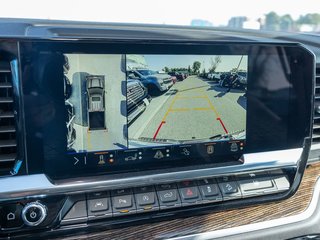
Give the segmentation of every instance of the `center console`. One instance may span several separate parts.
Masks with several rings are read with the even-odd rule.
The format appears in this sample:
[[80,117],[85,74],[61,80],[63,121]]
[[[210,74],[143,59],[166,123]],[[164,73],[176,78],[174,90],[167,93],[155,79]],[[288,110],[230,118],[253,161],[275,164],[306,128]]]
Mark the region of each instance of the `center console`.
[[15,116],[17,153],[11,174],[0,177],[0,236],[21,236],[31,231],[44,235],[49,229],[51,233],[102,226],[115,227],[140,221],[198,214],[288,198],[295,193],[301,180],[309,152],[313,101],[314,55],[302,46],[287,42],[256,42],[217,40],[197,41],[191,37],[181,40],[164,38],[161,34],[157,39],[138,39],[116,35],[111,39],[104,38],[112,32],[102,32],[95,37],[73,37],[79,29],[71,28],[66,32],[52,27],[53,39],[43,39],[27,37],[0,40],[0,56],[10,64],[10,73]]

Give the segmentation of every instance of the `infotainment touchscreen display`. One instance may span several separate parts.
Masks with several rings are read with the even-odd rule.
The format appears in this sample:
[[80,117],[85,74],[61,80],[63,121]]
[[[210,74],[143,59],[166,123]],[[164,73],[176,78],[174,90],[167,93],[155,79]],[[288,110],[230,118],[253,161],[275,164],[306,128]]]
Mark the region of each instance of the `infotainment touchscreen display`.
[[[237,140],[244,140],[246,127],[247,56],[242,55],[125,55],[65,54],[67,65],[65,73],[65,104],[68,117],[66,123],[68,130],[68,152],[83,152],[117,150],[151,147],[160,147],[172,145],[183,145],[181,152],[186,155],[191,154],[185,144],[208,143],[208,153],[214,153],[215,143],[222,141]],[[159,150],[154,153],[155,158],[170,156],[169,152]],[[138,152],[127,155],[126,159],[142,158]],[[229,151],[238,151],[239,146],[236,142]],[[125,61],[125,72],[120,66]]]
[[[293,148],[301,145],[301,136],[311,129],[301,127],[299,131],[290,131],[298,125],[304,126],[305,120],[295,114],[300,105],[295,93],[303,87],[297,87],[303,70],[298,67],[300,61],[304,61],[297,48],[227,44],[207,46],[203,45],[133,45],[38,43],[30,46],[26,42],[22,47],[23,90],[26,122],[26,139],[28,151],[28,158],[39,159],[38,163],[32,160],[33,169],[44,167],[47,173],[54,177],[102,173],[133,172],[163,168],[182,167],[199,167],[206,164],[241,164],[241,156],[245,153]],[[299,111],[304,112],[303,106]]]

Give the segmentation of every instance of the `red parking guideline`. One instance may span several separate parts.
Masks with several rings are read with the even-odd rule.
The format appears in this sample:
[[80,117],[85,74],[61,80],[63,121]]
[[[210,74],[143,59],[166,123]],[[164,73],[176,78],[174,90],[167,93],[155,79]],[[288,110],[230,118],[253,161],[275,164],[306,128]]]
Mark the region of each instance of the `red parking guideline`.
[[221,118],[217,118],[218,122],[219,121],[223,128],[226,134],[228,134],[228,132]]
[[156,132],[155,133],[153,137],[153,140],[155,140],[163,124],[167,122],[163,121],[162,121],[158,127]]

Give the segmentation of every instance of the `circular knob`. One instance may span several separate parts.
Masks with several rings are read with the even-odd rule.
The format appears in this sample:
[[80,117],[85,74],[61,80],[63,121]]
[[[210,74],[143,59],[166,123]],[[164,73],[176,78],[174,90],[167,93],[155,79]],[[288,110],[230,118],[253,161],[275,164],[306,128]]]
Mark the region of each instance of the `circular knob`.
[[29,203],[23,208],[22,213],[22,218],[24,222],[27,226],[37,226],[42,223],[45,219],[47,215],[47,210],[45,206],[38,202],[33,202]]

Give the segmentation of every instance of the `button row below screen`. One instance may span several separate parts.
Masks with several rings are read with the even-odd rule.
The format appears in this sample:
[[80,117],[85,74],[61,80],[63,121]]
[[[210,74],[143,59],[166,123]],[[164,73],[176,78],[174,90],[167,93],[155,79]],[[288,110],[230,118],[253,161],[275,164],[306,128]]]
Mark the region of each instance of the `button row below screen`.
[[87,196],[86,200],[76,202],[72,208],[63,219],[62,224],[73,223],[75,219],[80,219],[85,220],[89,217],[89,220],[145,212],[155,211],[172,208],[230,200],[281,192],[289,189],[290,185],[287,175],[281,174],[269,174],[269,172],[255,173],[246,174],[235,177],[208,178],[195,181],[185,181],[177,183],[163,184],[152,186],[147,186],[135,188],[119,189],[110,191],[90,193]]

